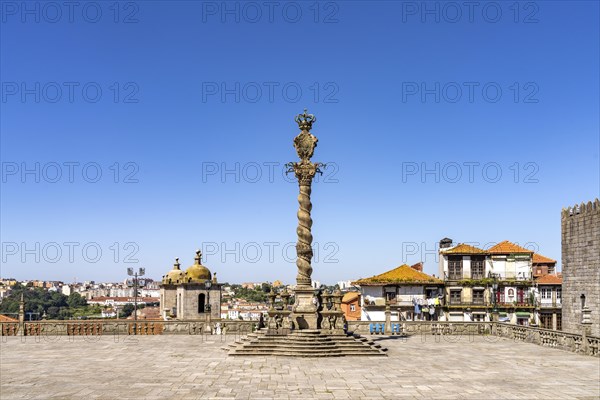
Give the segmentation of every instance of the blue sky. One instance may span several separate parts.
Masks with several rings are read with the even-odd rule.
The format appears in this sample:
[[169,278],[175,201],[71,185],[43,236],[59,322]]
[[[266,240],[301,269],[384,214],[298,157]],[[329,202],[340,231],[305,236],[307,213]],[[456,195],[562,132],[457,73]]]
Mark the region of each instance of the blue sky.
[[460,2],[341,1],[337,2],[202,2],[183,1],[83,2],[75,8],[32,2],[2,2],[0,52],[2,189],[1,194],[2,278],[115,281],[124,279],[127,267],[142,267],[156,280],[169,270],[177,256],[185,267],[192,264],[195,248],[204,248],[206,265],[223,281],[238,282],[280,279],[291,284],[295,280],[294,250],[298,186],[283,175],[283,164],[298,159],[291,143],[298,130],[292,118],[306,108],[318,116],[312,132],[320,139],[313,160],[331,165],[313,186],[313,232],[317,250],[313,278],[328,283],[374,275],[401,264],[424,261],[427,273],[437,273],[436,244],[442,237],[482,245],[509,239],[560,261],[560,208],[599,197],[599,6],[595,1],[481,2],[471,11]]

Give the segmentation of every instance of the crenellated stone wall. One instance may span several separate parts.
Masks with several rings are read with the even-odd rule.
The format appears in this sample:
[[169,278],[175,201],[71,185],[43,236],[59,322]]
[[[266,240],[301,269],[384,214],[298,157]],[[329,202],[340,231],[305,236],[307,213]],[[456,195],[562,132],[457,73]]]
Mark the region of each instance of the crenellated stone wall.
[[600,337],[600,202],[597,198],[595,201],[562,210],[561,217],[562,265],[563,280],[562,291],[562,327],[565,332],[581,333],[582,307],[582,295],[585,295],[585,304],[591,311],[591,335]]

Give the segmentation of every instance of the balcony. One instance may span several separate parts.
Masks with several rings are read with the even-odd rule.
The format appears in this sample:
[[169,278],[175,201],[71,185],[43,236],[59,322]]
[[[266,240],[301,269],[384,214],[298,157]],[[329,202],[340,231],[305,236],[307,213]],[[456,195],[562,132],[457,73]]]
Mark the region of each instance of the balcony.
[[561,308],[562,306],[562,304],[560,300],[558,301],[554,301],[542,299],[539,303],[538,301],[538,307],[541,308]]
[[450,303],[447,305],[451,308],[463,308],[467,307],[480,308],[489,308],[493,307],[493,303],[488,302],[483,300],[476,299],[474,300],[450,300]]
[[536,304],[528,301],[525,301],[523,302],[498,302],[496,305],[497,308],[534,308]]

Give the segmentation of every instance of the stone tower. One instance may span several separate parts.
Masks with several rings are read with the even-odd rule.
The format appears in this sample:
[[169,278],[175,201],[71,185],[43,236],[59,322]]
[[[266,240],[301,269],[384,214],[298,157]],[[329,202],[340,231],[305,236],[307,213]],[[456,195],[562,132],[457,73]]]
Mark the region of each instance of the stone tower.
[[179,258],[176,259],[172,270],[164,275],[160,286],[161,290],[161,313],[164,319],[191,320],[197,320],[209,322],[220,320],[221,285],[217,282],[216,273],[212,276],[209,269],[201,264],[201,251],[197,250],[194,264],[184,271],[180,269]]
[[563,209],[561,215],[562,269],[563,276],[562,295],[562,329],[568,332],[581,333],[582,309],[587,306],[591,312],[591,336],[600,336],[600,202],[597,198],[595,201]]

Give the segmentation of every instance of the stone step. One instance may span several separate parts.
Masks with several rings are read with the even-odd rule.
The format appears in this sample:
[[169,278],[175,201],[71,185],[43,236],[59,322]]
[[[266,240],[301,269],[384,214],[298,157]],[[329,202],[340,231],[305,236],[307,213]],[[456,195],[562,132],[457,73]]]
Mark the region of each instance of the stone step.
[[386,356],[385,348],[369,339],[356,335],[329,335],[317,330],[307,331],[293,331],[286,335],[268,335],[265,329],[249,335],[231,344],[229,354],[236,356],[283,356],[306,357],[328,357],[351,356]]
[[229,354],[232,356],[277,356],[300,357],[331,357],[354,356],[361,356],[374,357],[385,356],[385,353],[374,351],[358,351],[336,352],[314,352],[310,353],[304,352],[292,352],[283,350],[274,352],[272,351],[250,350],[245,350],[243,351],[237,351]]
[[380,350],[371,348],[357,348],[343,349],[339,348],[323,349],[300,349],[288,347],[244,347],[235,349],[234,353],[282,353],[305,354],[330,353],[335,354],[358,353],[362,353],[377,354],[382,352]]
[[[241,349],[288,349],[296,351],[318,351],[341,350],[345,351],[348,350],[352,350],[371,349],[363,346],[341,346],[319,347],[314,347],[294,346],[282,344],[276,344],[278,345],[270,344],[254,344],[241,347]],[[373,350],[378,350],[377,348]]]
[[324,343],[312,344],[300,343],[289,341],[282,340],[278,341],[262,341],[258,340],[256,341],[252,341],[241,343],[244,345],[253,346],[257,345],[274,346],[291,346],[299,348],[318,348],[341,347],[372,347],[379,348],[382,346],[378,344],[374,344],[370,346],[365,346],[365,344],[356,342],[342,342],[334,343],[336,342]]

